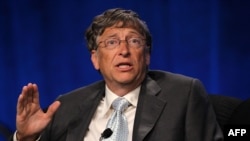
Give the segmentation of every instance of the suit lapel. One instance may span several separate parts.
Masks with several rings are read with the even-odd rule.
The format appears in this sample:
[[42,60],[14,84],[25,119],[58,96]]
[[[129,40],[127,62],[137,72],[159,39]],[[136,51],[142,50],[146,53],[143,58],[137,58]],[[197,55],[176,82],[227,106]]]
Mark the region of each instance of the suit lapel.
[[161,89],[157,83],[149,77],[143,82],[141,91],[139,97],[137,108],[136,116],[134,125],[133,138],[134,141],[142,141],[150,131],[151,131],[160,115],[166,104],[166,101],[164,101],[156,96],[161,90]]
[[83,139],[88,129],[88,127],[93,116],[100,101],[103,96],[104,92],[104,85],[100,87],[93,90],[93,93],[89,94],[89,98],[88,96],[86,100],[85,98],[81,104],[79,104],[79,113],[74,122],[71,123],[68,129],[67,138],[66,136],[66,141],[83,141]]

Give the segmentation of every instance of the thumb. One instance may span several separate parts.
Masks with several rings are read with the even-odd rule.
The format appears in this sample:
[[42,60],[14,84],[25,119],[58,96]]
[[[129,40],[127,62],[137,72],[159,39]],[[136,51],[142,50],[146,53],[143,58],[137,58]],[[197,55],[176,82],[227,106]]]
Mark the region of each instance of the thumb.
[[56,101],[52,103],[49,107],[47,111],[47,115],[48,117],[52,117],[59,107],[61,103],[58,101]]

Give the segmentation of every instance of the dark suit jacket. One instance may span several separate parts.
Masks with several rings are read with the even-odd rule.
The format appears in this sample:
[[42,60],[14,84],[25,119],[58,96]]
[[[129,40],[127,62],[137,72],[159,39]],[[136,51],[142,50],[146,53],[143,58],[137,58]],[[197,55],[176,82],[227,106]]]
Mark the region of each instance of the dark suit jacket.
[[[223,135],[217,123],[215,115],[210,103],[209,102],[205,91],[199,80],[184,76],[167,72],[157,71],[149,71],[144,81],[143,80],[141,91],[140,91],[133,132],[133,141],[214,141],[221,140]],[[100,101],[104,95],[105,84],[104,80],[85,87],[80,88],[69,93],[61,96],[57,99],[62,102],[60,107],[56,113],[52,121],[42,135],[41,141],[82,141],[88,129],[92,117]]]

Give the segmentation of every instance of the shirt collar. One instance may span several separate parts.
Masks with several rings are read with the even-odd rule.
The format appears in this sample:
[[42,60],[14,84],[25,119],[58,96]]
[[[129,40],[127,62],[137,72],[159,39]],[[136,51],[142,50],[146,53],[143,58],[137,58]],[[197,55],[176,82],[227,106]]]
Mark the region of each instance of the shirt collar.
[[[110,108],[112,103],[115,99],[119,97],[108,88],[106,84],[105,86],[105,90],[104,105],[104,114],[107,114]],[[138,86],[138,87],[125,95],[123,97],[128,100],[130,104],[134,107],[137,107],[137,105],[139,94],[141,87],[142,86]]]

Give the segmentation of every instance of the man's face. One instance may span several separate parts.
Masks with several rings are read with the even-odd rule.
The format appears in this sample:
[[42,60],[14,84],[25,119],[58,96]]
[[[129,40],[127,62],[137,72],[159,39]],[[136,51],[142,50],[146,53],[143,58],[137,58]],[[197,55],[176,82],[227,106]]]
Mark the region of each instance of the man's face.
[[[148,64],[149,66],[150,61],[150,57],[149,53],[146,48],[147,48],[146,44],[137,48],[131,46],[124,40],[128,40],[132,38],[138,38],[144,40],[141,41],[146,42],[143,37],[135,30],[131,28],[124,28],[110,27],[106,28],[103,34],[97,38],[98,49],[92,51],[91,59],[95,69],[100,70],[101,74],[103,75],[104,79],[109,87],[114,87],[124,85],[132,85],[137,86],[141,83],[145,76],[147,69]],[[110,49],[106,47],[104,42],[108,39],[114,39],[123,40],[117,47]],[[113,41],[107,43],[113,44]]]

